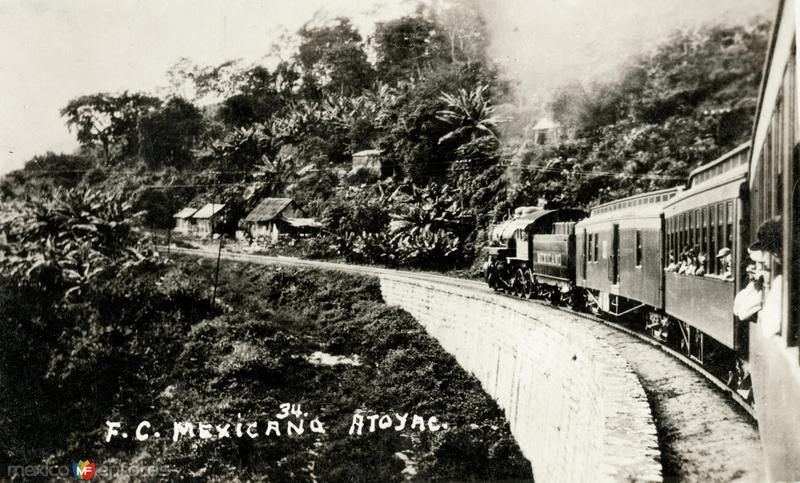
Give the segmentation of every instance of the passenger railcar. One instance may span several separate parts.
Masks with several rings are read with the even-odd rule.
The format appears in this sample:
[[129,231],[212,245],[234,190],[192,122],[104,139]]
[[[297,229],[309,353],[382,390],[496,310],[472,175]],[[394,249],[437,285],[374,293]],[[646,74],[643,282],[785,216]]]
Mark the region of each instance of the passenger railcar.
[[[741,334],[747,329],[735,323],[733,311],[734,296],[747,282],[742,276],[744,261],[747,257],[746,245],[743,241],[743,217],[746,211],[747,191],[746,179],[749,148],[749,142],[690,173],[687,188],[679,193],[664,206],[664,223],[666,263],[664,267],[664,313],[671,319],[669,327],[680,332],[681,347],[688,355],[705,364],[707,356],[720,353],[718,343],[731,350],[742,349],[742,342],[748,340]],[[669,260],[688,252],[698,259],[698,272],[687,275],[668,268]],[[718,364],[731,363],[732,359],[727,358]]]
[[576,235],[580,253],[577,277],[577,285],[585,290],[586,302],[590,308],[618,316],[649,307],[658,309],[662,308],[662,206],[677,194],[677,187],[653,192],[635,195],[592,208],[590,216],[576,225]]
[[750,343],[750,364],[755,400],[754,406],[767,464],[768,477],[772,480],[800,481],[800,354],[797,347],[800,342],[800,296],[796,285],[800,275],[800,263],[797,259],[800,230],[800,188],[797,183],[800,172],[800,157],[798,153],[798,112],[796,42],[799,5],[797,0],[782,0],[779,5],[771,37],[758,101],[749,166],[749,220],[747,234],[750,242],[758,240],[759,229],[766,222],[773,221],[780,231],[776,249],[762,251],[764,272],[763,305],[756,322],[749,325]]

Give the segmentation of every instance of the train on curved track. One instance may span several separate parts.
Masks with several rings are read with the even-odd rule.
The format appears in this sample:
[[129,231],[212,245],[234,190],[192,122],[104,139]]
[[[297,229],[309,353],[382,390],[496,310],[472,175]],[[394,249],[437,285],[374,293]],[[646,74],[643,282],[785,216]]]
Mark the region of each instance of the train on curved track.
[[[784,481],[800,481],[800,296],[796,284],[800,277],[800,259],[795,258],[800,240],[800,148],[799,101],[797,94],[796,19],[800,17],[800,0],[782,0],[779,7],[768,50],[751,141],[692,171],[685,185],[627,197],[584,210],[519,207],[511,219],[491,227],[483,277],[492,288],[526,298],[537,297],[617,319],[696,360],[751,403],[759,425],[769,479]],[[743,321],[733,313],[737,294],[750,290],[749,298],[760,297],[761,310]],[[763,246],[770,231],[774,236],[769,249]],[[760,290],[753,292],[753,279]]]

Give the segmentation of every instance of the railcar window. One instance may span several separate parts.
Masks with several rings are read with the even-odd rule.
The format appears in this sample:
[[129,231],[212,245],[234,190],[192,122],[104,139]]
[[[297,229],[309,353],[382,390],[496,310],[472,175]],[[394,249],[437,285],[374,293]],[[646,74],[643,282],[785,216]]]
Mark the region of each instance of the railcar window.
[[733,250],[733,229],[734,209],[732,201],[728,201],[726,205],[727,219],[726,233],[727,235],[727,244],[726,246]]
[[679,253],[678,241],[677,226],[677,222],[675,216],[672,219],[672,247],[673,253],[676,257],[677,262],[677,257]]
[[673,256],[677,257],[676,241],[675,228],[675,221],[674,217],[669,220],[670,222],[670,252]]
[[665,219],[665,225],[666,237],[665,235],[666,250],[667,258],[666,256],[665,266],[668,262],[669,255],[672,251],[671,234],[671,219]]
[[703,263],[703,269],[708,274],[711,267],[710,259],[717,255],[715,253],[711,253],[711,250],[708,245],[708,207],[704,206],[700,211],[700,221],[702,226],[703,234],[703,240],[702,247],[703,251],[706,255],[706,259]]
[[673,249],[672,242],[672,220],[671,218],[666,220],[666,228],[667,234],[666,238],[667,248],[667,253],[668,255],[672,253]]
[[784,153],[784,131],[785,125],[783,111],[783,92],[779,92],[775,115],[777,123],[774,133],[775,137],[773,171],[774,175],[773,186],[776,194],[772,198],[772,210],[774,216],[780,213],[780,204],[781,198],[780,181],[781,177],[782,161]]
[[700,211],[700,221],[701,239],[700,241],[701,251],[707,253],[707,234],[706,213],[706,209],[704,206]]
[[708,257],[709,265],[707,273],[717,273],[718,264],[717,261],[717,228],[715,222],[716,218],[714,215],[714,204],[708,207]]
[[635,238],[636,246],[636,266],[641,268],[642,262],[642,241],[641,232],[637,230]]
[[773,214],[771,209],[772,187],[771,183],[773,175],[773,167],[772,144],[771,139],[773,130],[771,124],[766,135],[765,144],[763,150],[765,154],[764,157],[764,197],[763,206],[764,208],[763,219],[767,219],[774,215]]
[[[716,205],[717,215],[716,214],[717,223],[717,242],[718,250],[725,248],[725,244],[724,217],[724,208],[722,202]],[[722,273],[724,269],[723,264],[718,261],[717,273],[720,274]]]
[[694,227],[695,233],[695,246],[700,247],[702,238],[700,228],[700,209],[696,210],[694,215],[695,223]]
[[684,249],[689,244],[688,229],[689,225],[688,214],[684,212],[681,216],[682,222],[682,238],[683,236],[682,244]]
[[593,262],[593,239],[594,235],[589,233],[588,238],[588,248],[587,259],[589,262]]
[[595,234],[594,238],[593,253],[593,260],[594,262],[598,262],[599,258],[598,257],[599,251],[598,246],[599,248],[599,244],[598,240],[599,234]]
[[694,246],[699,249],[701,243],[700,222],[700,213],[699,209],[694,211],[694,223],[693,227],[694,237]]
[[587,248],[588,241],[588,237],[585,229],[583,230],[582,245],[582,252],[583,254],[581,262],[581,272],[584,279],[586,278],[588,257],[588,246]]

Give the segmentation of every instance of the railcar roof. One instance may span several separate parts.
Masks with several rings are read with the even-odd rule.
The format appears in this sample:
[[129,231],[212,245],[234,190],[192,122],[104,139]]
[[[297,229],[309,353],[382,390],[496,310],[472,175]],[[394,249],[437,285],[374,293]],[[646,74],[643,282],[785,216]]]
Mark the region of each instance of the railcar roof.
[[664,206],[665,209],[673,206],[685,200],[693,197],[699,194],[736,181],[745,179],[749,170],[748,164],[739,165],[728,171],[697,185],[682,191],[670,200]]
[[656,218],[660,216],[666,203],[667,202],[660,202],[662,203],[639,205],[617,209],[599,214],[594,214],[587,218],[577,223],[575,227],[610,221],[629,219],[635,219]]
[[715,179],[719,176],[736,169],[741,166],[748,165],[750,141],[742,144],[714,160],[695,169],[690,173],[687,185],[691,187],[708,182]]
[[[592,208],[591,207],[590,218],[594,219],[614,212],[631,211],[642,212],[654,206],[660,208],[666,202],[673,197],[680,191],[680,187],[674,187],[650,192],[642,193],[605,203]],[[614,218],[613,214],[610,218]]]

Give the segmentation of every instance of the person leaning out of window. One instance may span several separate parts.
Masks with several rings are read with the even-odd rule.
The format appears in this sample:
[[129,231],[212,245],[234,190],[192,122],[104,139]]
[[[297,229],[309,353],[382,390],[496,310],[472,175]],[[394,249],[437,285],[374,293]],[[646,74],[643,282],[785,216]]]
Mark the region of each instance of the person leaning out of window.
[[759,226],[757,234],[758,240],[750,246],[750,251],[759,253],[760,261],[757,265],[761,265],[760,276],[763,276],[764,294],[762,307],[758,317],[758,322],[761,326],[762,332],[766,335],[772,335],[777,333],[781,330],[782,292],[782,267],[781,263],[782,251],[782,222],[781,217],[777,216],[766,221]]

